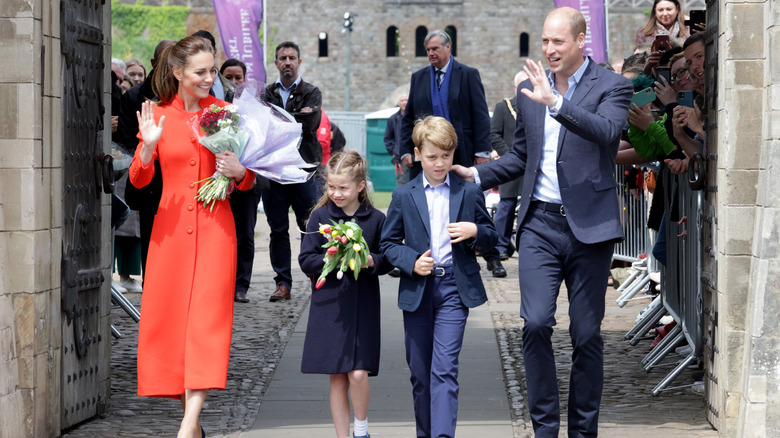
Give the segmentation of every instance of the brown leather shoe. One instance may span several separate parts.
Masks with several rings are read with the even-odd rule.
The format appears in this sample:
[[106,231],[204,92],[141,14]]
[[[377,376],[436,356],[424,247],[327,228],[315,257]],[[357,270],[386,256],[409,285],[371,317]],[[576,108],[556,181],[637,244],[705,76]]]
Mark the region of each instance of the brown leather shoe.
[[270,302],[274,302],[282,300],[290,300],[291,296],[290,289],[283,284],[278,284],[275,291],[270,297]]
[[248,293],[245,291],[237,291],[235,292],[234,301],[237,302],[243,303],[247,303],[250,301],[249,300],[246,295]]

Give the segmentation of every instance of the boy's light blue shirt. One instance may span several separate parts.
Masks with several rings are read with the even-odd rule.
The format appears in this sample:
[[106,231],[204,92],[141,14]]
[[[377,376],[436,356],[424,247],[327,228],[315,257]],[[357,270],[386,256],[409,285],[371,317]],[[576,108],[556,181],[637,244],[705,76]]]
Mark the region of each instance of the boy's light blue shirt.
[[433,257],[435,265],[452,265],[452,246],[449,234],[447,229],[450,219],[450,175],[447,174],[445,181],[435,187],[428,181],[423,171],[422,175],[424,191],[426,196],[431,234],[431,257]]

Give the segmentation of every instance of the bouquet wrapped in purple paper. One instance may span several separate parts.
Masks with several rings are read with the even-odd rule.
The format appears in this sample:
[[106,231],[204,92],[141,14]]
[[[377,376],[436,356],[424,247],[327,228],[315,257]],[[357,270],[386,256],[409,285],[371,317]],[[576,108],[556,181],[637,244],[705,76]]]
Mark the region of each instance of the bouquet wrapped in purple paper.
[[[256,88],[246,88],[238,92],[231,106],[221,107],[213,105],[205,110],[200,118],[192,118],[191,127],[199,136],[202,132],[199,142],[215,154],[226,151],[231,151],[238,157],[241,164],[256,173],[280,184],[302,183],[308,180],[314,174],[306,170],[313,166],[302,159],[298,151],[301,140],[302,128],[289,113],[256,97]],[[204,207],[213,206],[216,200],[225,200],[232,188],[230,180],[218,172],[200,182],[207,181],[199,190],[196,199],[204,203]]]
[[258,174],[278,183],[283,184],[300,183],[306,181],[314,174],[304,169],[310,169],[315,166],[303,160],[298,151],[301,142],[302,130],[301,124],[296,122],[294,117],[281,108],[264,102],[256,97],[256,88],[245,88],[234,100],[240,116],[240,129],[249,132],[249,141],[240,158],[241,164]]

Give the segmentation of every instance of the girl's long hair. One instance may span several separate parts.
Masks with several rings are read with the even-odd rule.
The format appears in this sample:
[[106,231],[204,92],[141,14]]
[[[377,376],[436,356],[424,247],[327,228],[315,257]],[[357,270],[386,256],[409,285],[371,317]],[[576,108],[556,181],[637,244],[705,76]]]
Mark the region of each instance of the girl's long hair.
[[178,92],[179,82],[174,75],[173,68],[175,67],[183,70],[191,57],[201,52],[213,53],[211,46],[202,37],[190,36],[182,39],[164,49],[159,59],[154,68],[151,80],[153,94],[159,98],[159,105],[165,105],[171,102]]
[[[367,162],[355,151],[340,151],[332,156],[325,167],[325,180],[330,175],[350,175],[354,182],[367,181]],[[368,193],[367,184],[359,194],[359,201],[368,206],[373,206]],[[326,189],[325,192],[312,209],[313,211],[331,202]]]

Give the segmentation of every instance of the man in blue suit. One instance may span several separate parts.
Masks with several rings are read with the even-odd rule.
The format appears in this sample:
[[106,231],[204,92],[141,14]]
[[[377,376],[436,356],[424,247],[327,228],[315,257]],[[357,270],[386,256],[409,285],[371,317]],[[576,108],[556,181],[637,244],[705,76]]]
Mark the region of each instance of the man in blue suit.
[[[410,91],[405,112],[402,119],[399,150],[403,165],[410,168],[409,177],[410,181],[420,173],[420,163],[414,159],[412,133],[416,121],[430,115],[442,117],[452,124],[457,134],[457,145],[452,163],[468,166],[485,162],[489,160],[492,147],[489,135],[490,129],[490,119],[483,86],[478,70],[458,62],[451,54],[451,38],[444,30],[434,30],[425,37],[424,44],[430,64],[414,73],[411,78]],[[506,277],[506,271],[501,262],[497,248],[491,248],[483,253],[489,271],[496,277]]]
[[550,70],[545,72],[541,63],[528,60],[524,70],[530,77],[517,88],[517,126],[513,148],[499,159],[470,169],[453,168],[462,177],[477,180],[483,188],[509,181],[524,173],[523,200],[518,216],[517,242],[523,326],[523,349],[530,414],[537,438],[559,437],[560,408],[554,356],[551,340],[555,319],[556,301],[562,280],[566,284],[570,306],[570,333],[573,349],[568,409],[568,437],[597,437],[599,407],[603,384],[603,341],[600,329],[605,310],[605,294],[614,242],[623,238],[613,172],[621,131],[626,121],[632,92],[631,81],[598,66],[592,59],[583,56],[587,24],[582,15],[573,8],[557,8],[549,14],[543,26],[542,48]]
[[423,41],[431,64],[415,72],[411,78],[410,91],[405,113],[402,120],[400,152],[404,165],[410,168],[410,180],[420,173],[419,162],[414,161],[412,133],[416,120],[432,115],[443,117],[454,126],[457,136],[457,146],[453,163],[468,166],[488,161],[490,156],[491,144],[489,137],[490,119],[484,90],[478,70],[458,62],[451,56],[451,40],[448,34],[440,29],[430,32]]
[[382,233],[381,250],[386,259],[401,271],[398,304],[403,311],[406,357],[410,370],[418,437],[453,438],[455,433],[458,405],[458,359],[469,309],[484,303],[487,299],[474,252],[495,246],[497,234],[486,209],[482,192],[475,184],[467,182],[449,172],[452,165],[453,153],[457,143],[456,134],[450,123],[440,117],[428,116],[414,128],[415,153],[422,164],[423,172],[407,184],[395,190]]

